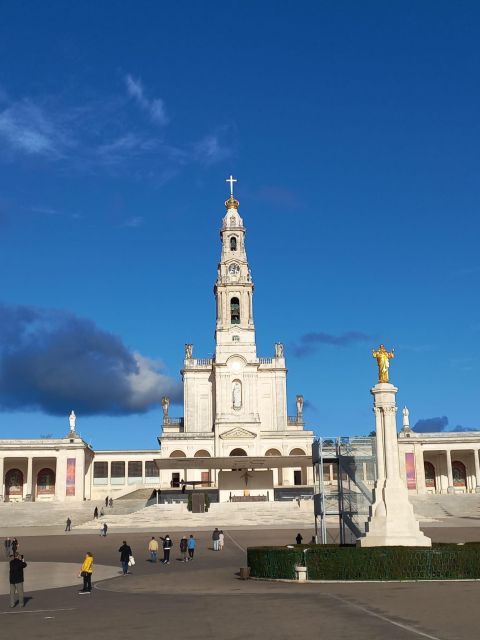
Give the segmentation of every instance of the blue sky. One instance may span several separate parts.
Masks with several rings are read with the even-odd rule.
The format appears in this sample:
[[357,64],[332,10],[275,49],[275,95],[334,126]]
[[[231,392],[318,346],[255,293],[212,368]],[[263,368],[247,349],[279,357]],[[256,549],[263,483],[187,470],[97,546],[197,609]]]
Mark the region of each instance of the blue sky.
[[[197,357],[212,354],[215,304],[212,292],[220,250],[218,234],[230,172],[238,178],[237,193],[247,230],[247,249],[255,285],[254,308],[259,356],[271,356],[275,341],[284,341],[288,368],[289,413],[294,413],[295,393],[305,394],[308,425],[321,435],[366,434],[374,427],[369,390],[376,381],[376,365],[370,350],[381,342],[396,349],[390,379],[399,387],[398,404],[410,406],[411,420],[427,429],[480,429],[477,401],[480,378],[479,127],[480,8],[477,2],[317,2],[37,3],[19,1],[3,6],[0,38],[0,437],[63,436],[72,407],[77,411],[79,432],[97,448],[153,448],[162,422],[157,402],[165,390],[180,401],[179,384],[184,342],[193,342]],[[182,415],[180,403],[170,413]]]

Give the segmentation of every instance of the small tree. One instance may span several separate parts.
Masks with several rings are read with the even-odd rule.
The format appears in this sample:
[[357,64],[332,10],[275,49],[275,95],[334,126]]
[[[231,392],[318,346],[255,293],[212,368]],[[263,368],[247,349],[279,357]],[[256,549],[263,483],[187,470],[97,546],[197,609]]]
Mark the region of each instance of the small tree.
[[205,509],[206,513],[209,510],[210,504],[211,503],[210,498],[208,493],[205,493],[205,497],[204,501]]
[[187,503],[187,507],[188,511],[192,511],[192,494],[190,493],[188,494]]

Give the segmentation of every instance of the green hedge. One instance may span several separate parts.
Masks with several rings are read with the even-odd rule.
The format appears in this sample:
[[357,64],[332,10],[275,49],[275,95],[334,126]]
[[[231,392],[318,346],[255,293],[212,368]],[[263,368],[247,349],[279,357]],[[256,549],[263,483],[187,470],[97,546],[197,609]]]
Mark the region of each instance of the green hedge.
[[470,543],[465,545],[447,544],[434,544],[432,548],[414,547],[384,547],[358,548],[354,546],[317,545],[307,546],[296,545],[292,548],[280,547],[254,547],[247,550],[248,565],[251,569],[251,577],[278,579],[295,579],[295,565],[303,565],[305,558],[309,580],[414,580],[475,579],[480,578],[480,543]]

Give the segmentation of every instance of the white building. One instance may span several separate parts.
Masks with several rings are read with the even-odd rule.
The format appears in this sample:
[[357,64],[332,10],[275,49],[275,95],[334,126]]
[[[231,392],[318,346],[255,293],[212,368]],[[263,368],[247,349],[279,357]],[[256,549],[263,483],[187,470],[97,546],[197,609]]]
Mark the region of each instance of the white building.
[[[253,283],[245,246],[245,229],[239,211],[239,204],[232,194],[226,202],[226,212],[221,225],[221,254],[214,291],[216,303],[215,352],[213,358],[195,358],[192,345],[186,345],[182,372],[184,388],[184,417],[169,417],[169,398],[163,398],[163,430],[159,437],[160,449],[119,451],[95,451],[76,434],[74,413],[70,417],[70,430],[64,438],[0,440],[0,500],[14,501],[31,500],[81,501],[109,496],[115,498],[145,487],[167,489],[181,485],[219,488],[220,499],[266,497],[272,501],[276,490],[305,492],[313,483],[311,460],[312,432],[305,430],[303,415],[303,396],[296,396],[296,416],[287,416],[286,364],[282,343],[276,343],[271,357],[257,357],[253,308]],[[406,411],[403,428],[398,437],[400,470],[410,493],[437,493],[476,492],[480,484],[480,435],[476,433],[449,433],[417,434],[410,429]],[[324,470],[327,482],[337,483],[334,464]],[[365,482],[373,482],[365,470]]]

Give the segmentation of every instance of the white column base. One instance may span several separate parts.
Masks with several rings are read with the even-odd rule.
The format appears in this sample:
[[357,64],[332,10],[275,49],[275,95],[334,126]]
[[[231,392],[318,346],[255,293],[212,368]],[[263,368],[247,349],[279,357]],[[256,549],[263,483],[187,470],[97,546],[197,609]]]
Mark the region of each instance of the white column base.
[[408,493],[405,487],[400,485],[388,486],[388,482],[380,489],[376,483],[374,492],[375,498],[374,502],[370,509],[370,514],[366,529],[366,534],[357,540],[357,546],[362,547],[387,546],[412,546],[431,547],[431,539],[427,537],[420,531],[419,524],[414,515],[413,508],[408,499]]

